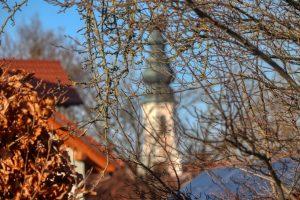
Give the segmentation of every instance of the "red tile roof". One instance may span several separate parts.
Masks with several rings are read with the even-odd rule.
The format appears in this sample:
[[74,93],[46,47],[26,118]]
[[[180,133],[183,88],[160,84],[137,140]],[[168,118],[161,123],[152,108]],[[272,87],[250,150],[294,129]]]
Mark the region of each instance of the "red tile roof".
[[[7,67],[8,69],[19,70],[23,70],[29,73],[34,73],[34,77],[39,81],[43,81],[46,85],[48,90],[49,89],[58,87],[62,88],[62,93],[67,92],[64,96],[67,100],[58,104],[60,105],[67,106],[81,104],[82,102],[79,96],[74,87],[70,86],[73,85],[69,79],[67,74],[62,67],[59,61],[41,60],[29,60],[7,59],[2,59],[0,62],[0,67]],[[40,87],[41,90],[37,92],[42,92]]]

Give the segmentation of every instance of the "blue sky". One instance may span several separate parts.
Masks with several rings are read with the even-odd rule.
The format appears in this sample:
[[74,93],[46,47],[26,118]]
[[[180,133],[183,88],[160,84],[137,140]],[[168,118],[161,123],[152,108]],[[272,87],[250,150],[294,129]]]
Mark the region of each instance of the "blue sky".
[[[30,19],[36,16],[38,16],[45,29],[49,30],[56,30],[62,28],[66,34],[76,38],[80,40],[82,36],[76,31],[81,27],[83,22],[81,21],[76,9],[74,8],[69,9],[64,13],[59,13],[59,8],[55,6],[51,5],[47,3],[42,0],[29,0],[27,4],[22,9],[22,10],[17,12],[15,16],[15,23],[14,27],[10,22],[4,31],[10,35],[14,35],[16,31],[16,27],[21,24],[30,22]],[[4,17],[0,14],[0,19]]]
[[[24,23],[29,23],[33,17],[38,16],[42,24],[44,29],[49,30],[54,30],[63,29],[65,34],[69,35],[82,41],[83,39],[80,33],[76,32],[83,26],[83,22],[81,21],[76,9],[74,7],[69,9],[64,13],[59,13],[59,8],[55,6],[51,5],[47,3],[42,0],[28,0],[28,3],[22,9],[22,10],[17,12],[15,16],[15,23],[14,27],[10,22],[4,31],[13,37],[16,32],[18,26]],[[191,118],[188,118],[189,114],[183,109],[178,109],[181,114],[182,120],[186,120],[191,122]],[[4,17],[0,9],[0,26]],[[202,110],[205,106],[198,104]],[[7,0],[12,2],[15,0]],[[138,75],[137,79],[141,78]],[[191,102],[188,103],[192,104]]]

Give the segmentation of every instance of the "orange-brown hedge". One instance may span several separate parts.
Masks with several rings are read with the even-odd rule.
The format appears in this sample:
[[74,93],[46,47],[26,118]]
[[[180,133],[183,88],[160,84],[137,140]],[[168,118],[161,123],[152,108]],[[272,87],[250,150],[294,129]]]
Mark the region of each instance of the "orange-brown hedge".
[[47,124],[48,119],[54,110],[55,99],[47,98],[43,99],[39,98],[37,93],[32,86],[28,82],[32,77],[32,75],[17,71],[8,73],[0,68],[0,199],[68,199],[72,187],[80,178],[70,163],[66,152],[61,146],[61,142],[57,140],[53,140],[55,133]]

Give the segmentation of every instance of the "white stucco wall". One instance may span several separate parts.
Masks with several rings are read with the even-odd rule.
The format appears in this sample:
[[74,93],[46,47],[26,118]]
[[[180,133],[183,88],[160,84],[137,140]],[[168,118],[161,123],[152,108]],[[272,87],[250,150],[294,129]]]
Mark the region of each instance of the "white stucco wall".
[[[85,163],[83,161],[79,161],[75,159],[75,151],[73,149],[69,148],[67,148],[67,151],[70,157],[71,162],[75,167],[76,172],[77,172],[83,175],[83,178],[85,178]],[[81,195],[77,195],[76,198],[83,200],[84,200],[83,194],[79,194]],[[73,186],[72,191],[74,194],[76,187],[76,186]]]
[[[144,134],[144,142],[142,150],[142,161],[145,165],[149,167],[153,167],[157,163],[165,162],[169,165],[167,169],[170,175],[175,175],[174,169],[179,176],[182,173],[181,160],[177,150],[174,122],[173,115],[174,117],[174,103],[146,103],[142,105],[143,114]],[[164,130],[161,130],[163,124]],[[162,120],[163,116],[165,120]]]

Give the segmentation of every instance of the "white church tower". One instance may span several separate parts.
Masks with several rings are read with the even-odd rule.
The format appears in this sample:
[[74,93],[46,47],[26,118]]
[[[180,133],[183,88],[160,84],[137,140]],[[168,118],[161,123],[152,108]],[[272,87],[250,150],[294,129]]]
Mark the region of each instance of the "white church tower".
[[147,68],[143,73],[143,80],[147,87],[147,91],[142,102],[143,120],[144,130],[143,134],[144,138],[144,142],[142,148],[142,163],[149,168],[153,170],[158,169],[162,169],[170,175],[173,176],[182,174],[181,161],[177,149],[177,143],[174,124],[175,107],[175,103],[173,91],[170,85],[174,78],[174,73],[169,65],[169,61],[165,53],[165,44],[166,42],[159,29],[154,29],[150,34],[149,41],[150,49],[150,56],[147,60]]

